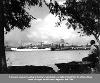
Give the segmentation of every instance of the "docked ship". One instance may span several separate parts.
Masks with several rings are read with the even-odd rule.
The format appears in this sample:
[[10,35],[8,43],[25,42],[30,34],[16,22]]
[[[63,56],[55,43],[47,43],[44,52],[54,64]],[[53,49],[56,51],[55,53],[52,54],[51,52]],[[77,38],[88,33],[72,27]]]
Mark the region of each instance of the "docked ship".
[[72,50],[90,50],[90,47],[82,47],[76,46],[74,47],[70,46],[66,46],[64,47],[51,47],[51,51],[59,51]]
[[20,49],[18,48],[11,48],[11,50],[16,51],[44,51],[48,50],[46,51],[52,50],[49,48],[41,49],[35,48],[37,49],[29,48]]

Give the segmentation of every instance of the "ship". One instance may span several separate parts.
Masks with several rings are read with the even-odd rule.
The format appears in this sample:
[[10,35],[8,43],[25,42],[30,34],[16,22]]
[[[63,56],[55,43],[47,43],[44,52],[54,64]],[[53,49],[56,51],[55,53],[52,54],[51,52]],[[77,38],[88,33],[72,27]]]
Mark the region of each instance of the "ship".
[[27,48],[22,49],[16,48],[11,48],[11,50],[16,51],[48,51],[52,49],[49,48],[41,49],[35,48],[37,49]]
[[59,51],[72,50],[90,50],[90,47],[77,47],[79,46],[74,47],[70,46],[65,46],[67,47],[51,47],[51,51]]

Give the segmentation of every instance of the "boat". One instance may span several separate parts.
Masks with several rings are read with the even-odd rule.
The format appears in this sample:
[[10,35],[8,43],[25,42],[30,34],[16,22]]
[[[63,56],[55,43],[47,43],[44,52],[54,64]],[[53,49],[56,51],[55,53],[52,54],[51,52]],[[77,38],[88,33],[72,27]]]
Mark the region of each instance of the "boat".
[[16,51],[47,51],[52,50],[50,48],[40,49],[31,49],[33,48],[27,49],[28,48],[21,49],[15,48],[11,48],[11,50]]
[[78,47],[74,47],[68,46],[70,47],[65,47],[61,48],[57,47],[51,47],[51,51],[60,51],[73,50],[90,50],[90,47],[80,47],[76,46]]

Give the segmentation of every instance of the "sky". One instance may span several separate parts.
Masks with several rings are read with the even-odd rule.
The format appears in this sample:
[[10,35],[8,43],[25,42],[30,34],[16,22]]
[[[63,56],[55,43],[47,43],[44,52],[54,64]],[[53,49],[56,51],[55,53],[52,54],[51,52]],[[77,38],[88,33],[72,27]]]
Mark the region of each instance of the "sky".
[[[58,20],[59,21],[57,16],[53,15],[49,13],[49,9],[46,7],[47,6],[43,4],[43,7],[40,8],[36,6],[34,7],[29,8],[31,9],[26,8],[26,11],[33,16],[37,18],[37,20],[31,20],[31,27],[27,29],[23,30],[25,31],[20,31],[19,29],[15,28],[15,29],[10,31],[6,36],[5,34],[5,44],[7,44],[13,46],[18,46],[22,44],[23,43],[30,43],[30,42],[34,43],[43,41],[45,43],[50,43],[58,41],[61,39],[62,39],[66,40],[64,41],[70,44],[81,45],[89,43],[90,40],[94,38],[91,36],[92,37],[86,36],[80,37],[78,33],[71,28],[69,29],[67,29],[67,27],[64,22],[61,25],[61,26],[56,27],[55,24]],[[63,0],[56,0],[60,3],[58,4],[61,4],[65,1]],[[45,0],[48,2],[49,2],[49,0]]]

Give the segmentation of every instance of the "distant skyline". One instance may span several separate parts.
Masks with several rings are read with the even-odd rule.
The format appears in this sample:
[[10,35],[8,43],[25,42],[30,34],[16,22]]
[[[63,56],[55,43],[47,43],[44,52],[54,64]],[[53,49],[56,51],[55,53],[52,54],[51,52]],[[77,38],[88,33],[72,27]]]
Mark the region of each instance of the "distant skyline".
[[[16,28],[8,33],[9,34],[5,35],[5,43],[9,45],[16,46],[20,45],[21,43],[25,43],[34,42],[32,43],[38,42],[42,42],[40,41],[51,43],[51,42],[60,41],[58,40],[63,39],[69,43],[77,44],[77,45],[89,43],[90,40],[95,38],[92,36],[88,37],[90,36],[86,36],[80,37],[79,35],[81,34],[79,34],[71,28],[69,29],[67,29],[67,27],[64,22],[61,24],[61,28],[60,26],[58,27],[55,26],[55,24],[58,20],[58,17],[56,17],[53,15],[49,13],[49,9],[46,7],[47,6],[43,4],[43,7],[40,8],[36,6],[34,7],[35,6],[31,7],[30,11],[27,7],[26,9],[30,14],[37,18],[37,20],[33,20],[29,23],[31,23],[31,27],[27,29],[26,29],[23,31],[22,32]],[[61,4],[65,1],[63,0],[56,0],[60,3],[58,4]],[[48,1],[49,3],[49,0],[45,0]]]

